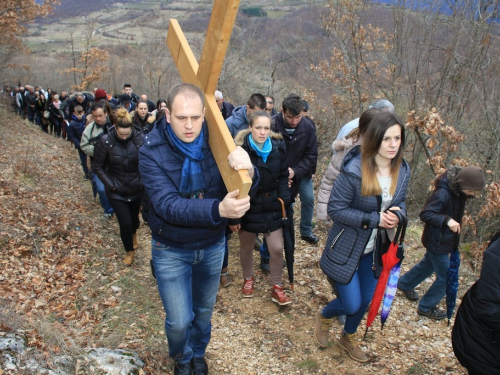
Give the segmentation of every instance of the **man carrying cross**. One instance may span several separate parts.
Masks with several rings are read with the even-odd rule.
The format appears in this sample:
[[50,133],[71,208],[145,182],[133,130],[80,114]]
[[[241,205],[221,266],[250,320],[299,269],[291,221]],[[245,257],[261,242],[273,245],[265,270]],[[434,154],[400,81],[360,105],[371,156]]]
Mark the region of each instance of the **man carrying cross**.
[[[167,95],[166,117],[162,118],[153,131],[145,136],[144,146],[139,150],[141,178],[151,202],[148,224],[152,232],[152,257],[159,291],[166,314],[165,327],[169,348],[169,354],[175,361],[174,375],[209,374],[204,357],[211,333],[211,318],[219,285],[220,272],[224,255],[226,218],[241,218],[250,207],[250,196],[238,200],[239,190],[225,194],[224,184],[208,142],[208,128],[204,120],[205,111],[203,92],[193,84],[181,84],[172,88]],[[241,148],[236,148],[227,158],[229,167],[235,170],[247,170],[252,180],[251,196],[258,185],[258,171],[252,166],[248,154]]]

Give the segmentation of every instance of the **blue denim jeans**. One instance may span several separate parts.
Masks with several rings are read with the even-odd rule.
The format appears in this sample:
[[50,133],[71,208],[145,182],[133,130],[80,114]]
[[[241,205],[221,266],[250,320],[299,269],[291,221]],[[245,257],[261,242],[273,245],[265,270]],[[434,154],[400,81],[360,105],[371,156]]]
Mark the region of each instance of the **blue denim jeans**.
[[373,258],[372,252],[362,256],[358,268],[355,272],[350,283],[346,284],[336,283],[337,291],[337,298],[331,301],[322,311],[322,316],[329,319],[337,316],[346,315],[346,322],[343,330],[351,334],[356,332],[359,325],[373,297],[377,281],[372,268]]
[[300,232],[301,236],[312,236],[312,222],[314,210],[314,194],[312,182],[311,178],[308,179],[301,179],[299,187],[299,192],[301,204],[301,209]]
[[159,292],[166,315],[165,328],[169,349],[169,355],[177,362],[184,364],[189,363],[193,357],[203,357],[211,336],[211,319],[219,285],[220,273],[224,255],[225,238],[223,235],[215,245],[199,250],[187,250],[174,248],[152,240],[152,256]]
[[427,311],[431,310],[437,306],[445,295],[446,293],[447,273],[450,266],[450,259],[449,254],[445,253],[443,254],[426,251],[424,258],[408,272],[401,277],[398,282],[398,288],[405,291],[412,290],[423,281],[435,272],[437,277],[431,286],[420,300],[418,308],[422,311]]
[[97,192],[99,196],[100,203],[103,209],[105,214],[109,214],[114,212],[112,208],[106,195],[105,188],[103,184],[98,177],[97,174],[93,173],[92,179],[95,184]]
[[77,148],[77,149],[79,156],[81,165],[83,170],[85,174],[88,174],[89,170],[87,166],[87,154],[84,152],[79,148]]

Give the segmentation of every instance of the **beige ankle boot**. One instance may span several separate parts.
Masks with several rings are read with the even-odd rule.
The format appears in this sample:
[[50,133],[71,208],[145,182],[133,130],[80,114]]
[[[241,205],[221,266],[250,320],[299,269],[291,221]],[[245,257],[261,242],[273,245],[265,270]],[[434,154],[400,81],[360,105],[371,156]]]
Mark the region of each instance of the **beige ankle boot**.
[[137,234],[133,234],[133,249],[136,250],[138,249],[138,243]]
[[321,309],[316,313],[315,320],[315,330],[314,332],[317,343],[322,347],[328,347],[329,331],[332,325],[333,319],[324,318],[321,313]]
[[339,341],[339,345],[345,349],[349,354],[351,358],[357,361],[362,362],[367,362],[369,359],[363,351],[358,345],[355,333],[351,334],[344,331],[342,331],[341,337]]
[[123,264],[129,266],[133,263],[135,254],[135,251],[127,251],[125,256],[123,260]]

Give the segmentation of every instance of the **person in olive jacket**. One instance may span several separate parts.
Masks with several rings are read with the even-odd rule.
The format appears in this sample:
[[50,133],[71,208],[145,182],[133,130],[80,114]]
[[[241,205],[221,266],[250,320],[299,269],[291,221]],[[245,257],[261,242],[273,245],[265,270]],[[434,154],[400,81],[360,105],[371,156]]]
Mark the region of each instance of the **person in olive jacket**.
[[133,262],[136,248],[138,247],[136,231],[140,224],[139,213],[143,191],[140,178],[138,150],[143,144],[142,133],[134,127],[132,118],[126,109],[120,108],[116,113],[115,127],[110,129],[108,133],[102,136],[95,150],[93,165],[94,171],[105,186],[106,194],[119,222],[120,230],[120,236],[126,252],[123,264],[130,266]]
[[452,333],[452,344],[455,355],[461,364],[468,369],[470,375],[479,375],[483,374],[500,375],[500,250],[500,231],[492,239],[488,248],[484,253],[483,264],[479,280],[470,288],[463,298],[457,313]]
[[461,224],[464,213],[466,201],[475,196],[476,192],[483,189],[485,185],[485,176],[481,168],[474,166],[461,167],[453,166],[435,180],[435,189],[420,212],[420,218],[425,224],[422,236],[422,243],[426,250],[424,258],[408,272],[401,277],[398,282],[398,287],[409,300],[416,301],[420,298],[414,288],[431,275],[436,272],[436,279],[419,302],[417,314],[436,320],[440,320],[446,318],[446,312],[437,306],[446,294],[447,273],[450,266],[450,253],[458,247],[459,237],[461,230]]
[[229,221],[230,228],[234,233],[239,231],[240,245],[240,257],[244,279],[242,293],[244,297],[252,297],[254,288],[253,253],[256,233],[263,233],[270,253],[270,277],[271,297],[272,301],[280,305],[286,305],[291,303],[291,299],[282,291],[283,258],[282,249],[283,236],[282,231],[282,207],[278,198],[281,198],[286,208],[290,204],[291,198],[288,186],[288,169],[285,145],[282,136],[271,131],[271,119],[268,113],[264,111],[256,111],[251,115],[249,129],[240,131],[236,136],[235,143],[249,153],[252,164],[258,168],[260,177],[257,194],[250,200],[250,208],[242,218]]

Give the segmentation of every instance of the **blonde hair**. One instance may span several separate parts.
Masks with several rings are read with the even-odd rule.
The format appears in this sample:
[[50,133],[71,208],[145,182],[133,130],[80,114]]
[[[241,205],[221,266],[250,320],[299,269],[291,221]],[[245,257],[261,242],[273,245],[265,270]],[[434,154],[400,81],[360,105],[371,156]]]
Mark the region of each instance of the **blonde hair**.
[[133,120],[129,112],[124,108],[120,108],[115,111],[115,119],[114,123],[116,127],[124,128],[128,128],[133,126]]

